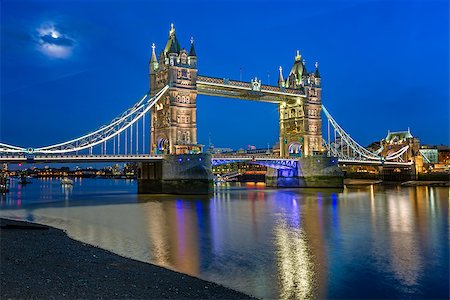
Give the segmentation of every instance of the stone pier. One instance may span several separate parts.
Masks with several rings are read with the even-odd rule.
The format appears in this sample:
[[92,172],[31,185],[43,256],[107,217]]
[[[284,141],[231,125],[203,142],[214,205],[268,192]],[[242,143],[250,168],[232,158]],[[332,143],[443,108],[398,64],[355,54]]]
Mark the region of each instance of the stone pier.
[[139,164],[138,181],[138,194],[208,194],[213,192],[213,179],[210,154],[184,154],[182,155],[164,155],[163,160],[155,162],[144,162]]
[[291,169],[280,169],[268,168],[266,175],[266,186],[273,187],[303,187],[326,188],[343,188],[343,174],[338,165],[338,158],[326,157],[312,156],[314,157],[299,158],[297,162],[297,166]]

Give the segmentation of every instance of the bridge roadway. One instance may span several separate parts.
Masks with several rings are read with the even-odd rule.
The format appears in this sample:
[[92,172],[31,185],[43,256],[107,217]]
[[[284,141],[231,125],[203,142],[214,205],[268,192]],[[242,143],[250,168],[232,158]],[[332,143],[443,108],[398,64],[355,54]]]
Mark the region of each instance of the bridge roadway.
[[[0,156],[0,163],[84,163],[107,162],[143,162],[158,161],[163,159],[163,155],[136,154],[131,155],[69,155],[65,156],[57,155],[36,155],[32,156],[28,155],[18,155]],[[260,162],[268,161],[277,162],[292,162],[297,160],[294,158],[281,158],[277,156],[261,155],[248,155],[244,156],[240,155],[213,155],[213,165],[236,162],[243,162],[247,161]],[[376,160],[346,159],[339,158],[338,159],[339,164],[368,165],[408,166],[412,165],[412,162],[396,162]]]

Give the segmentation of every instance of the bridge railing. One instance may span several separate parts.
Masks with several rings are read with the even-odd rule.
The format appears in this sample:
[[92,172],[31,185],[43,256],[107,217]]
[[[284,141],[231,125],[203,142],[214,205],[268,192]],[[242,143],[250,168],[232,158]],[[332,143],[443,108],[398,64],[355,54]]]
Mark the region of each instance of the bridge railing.
[[227,160],[225,159],[236,160],[242,159],[249,160],[297,160],[294,158],[282,158],[279,156],[259,155],[241,155],[237,154],[233,155],[234,154],[228,155],[220,155],[214,154],[211,159],[220,159]]
[[[251,90],[252,86],[250,82],[246,82],[235,80],[231,80],[224,78],[219,78],[199,75],[197,78],[197,82],[202,82],[216,84],[233,86],[238,87],[246,88]],[[304,91],[296,89],[285,88],[281,88],[277,86],[265,85],[261,85],[261,92],[268,91],[270,92],[283,93],[300,95],[304,96],[305,95]]]
[[0,155],[0,161],[4,160],[17,159],[22,159],[45,160],[72,160],[81,159],[79,160],[86,159],[102,159],[100,158],[108,159],[112,159],[117,158],[122,159],[151,159],[162,158],[162,155],[137,154],[93,154],[91,155]]

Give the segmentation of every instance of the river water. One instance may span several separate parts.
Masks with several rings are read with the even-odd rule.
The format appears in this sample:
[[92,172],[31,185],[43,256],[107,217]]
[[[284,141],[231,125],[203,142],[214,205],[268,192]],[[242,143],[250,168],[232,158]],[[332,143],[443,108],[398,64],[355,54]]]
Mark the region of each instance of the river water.
[[23,186],[12,180],[10,193],[1,197],[0,216],[37,222],[63,229],[73,238],[111,251],[124,256],[155,264],[218,283],[260,298],[302,299],[313,298],[449,298],[449,187],[410,187],[360,186],[341,190],[323,189],[267,189],[264,184],[240,183],[217,186],[212,196],[136,195],[137,183],[133,180],[91,179],[75,179],[73,187],[61,187],[59,179],[33,179],[33,183]]

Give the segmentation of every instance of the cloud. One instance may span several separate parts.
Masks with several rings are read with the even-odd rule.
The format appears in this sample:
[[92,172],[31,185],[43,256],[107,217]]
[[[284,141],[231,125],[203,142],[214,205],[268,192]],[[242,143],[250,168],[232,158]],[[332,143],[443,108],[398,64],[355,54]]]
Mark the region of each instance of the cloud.
[[62,46],[71,47],[75,44],[73,40],[69,38],[65,37],[56,37],[56,38],[50,34],[42,36],[41,37],[41,41],[42,39],[43,43],[52,44],[58,46]]
[[53,23],[45,23],[36,29],[37,34],[36,38],[39,50],[46,55],[50,57],[57,58],[67,58],[71,55],[73,50],[76,45],[76,40],[72,37],[66,32],[59,28]]

